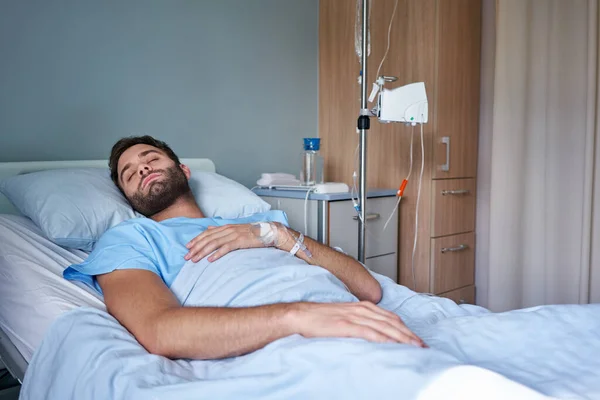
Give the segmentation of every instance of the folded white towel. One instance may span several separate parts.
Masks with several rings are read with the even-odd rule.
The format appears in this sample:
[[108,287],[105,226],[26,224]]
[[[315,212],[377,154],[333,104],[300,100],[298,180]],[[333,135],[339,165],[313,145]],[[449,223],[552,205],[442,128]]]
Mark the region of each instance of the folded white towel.
[[296,180],[296,178],[294,175],[286,173],[262,173],[261,175],[261,179],[275,179],[292,180]]
[[284,179],[279,178],[273,179],[262,178],[257,181],[257,185],[260,186],[268,187],[275,186],[299,186],[301,182],[297,179],[288,179],[290,178]]

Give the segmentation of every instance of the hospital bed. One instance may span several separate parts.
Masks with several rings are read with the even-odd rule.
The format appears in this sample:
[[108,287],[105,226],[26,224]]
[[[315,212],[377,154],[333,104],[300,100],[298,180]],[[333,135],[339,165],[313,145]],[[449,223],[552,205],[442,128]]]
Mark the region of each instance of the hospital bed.
[[[41,265],[40,268],[31,270],[27,278],[40,281],[40,284],[48,284],[48,280],[60,290],[66,290],[70,296],[68,300],[56,298],[46,300],[46,304],[54,302],[60,306],[45,308],[46,313],[27,313],[20,315],[13,313],[9,315],[0,315],[0,358],[12,376],[22,383],[28,363],[35,349],[43,337],[43,333],[56,317],[66,311],[83,305],[94,306],[100,309],[104,308],[103,303],[97,299],[95,294],[83,287],[73,289],[72,284],[64,280],[58,270],[50,271]],[[104,160],[82,160],[80,161],[56,161],[0,163],[0,179],[31,172],[67,168],[106,168],[108,163]],[[47,242],[46,246],[54,251],[61,252],[65,261],[77,262],[86,257],[86,253],[76,250],[66,250]],[[214,163],[208,159],[182,159],[184,163],[197,171],[215,172]],[[21,311],[35,308],[40,306],[41,298],[36,298],[36,291],[26,290],[30,297],[14,307]],[[19,213],[6,197],[0,193],[0,215],[19,215]],[[0,289],[0,304],[20,302],[25,297],[11,298],[6,298],[6,290]],[[11,319],[26,321],[16,330],[5,322]],[[40,232],[40,237],[33,237],[32,240],[44,240]],[[17,286],[19,281],[13,281]]]
[[[515,398],[530,399],[547,398],[544,394],[564,398],[600,398],[600,308],[592,306],[567,306],[545,307],[495,314],[476,306],[458,305],[449,300],[415,293],[375,273],[385,293],[380,306],[395,312],[432,347],[428,351],[400,345],[377,345],[358,340],[306,339],[296,335],[282,339],[248,356],[218,361],[167,360],[146,353],[117,322],[107,314],[100,298],[91,290],[63,279],[60,272],[68,265],[83,260],[88,254],[79,250],[67,250],[47,240],[31,221],[26,222],[0,194],[0,221],[12,234],[0,240],[25,240],[32,245],[32,255],[42,245],[29,269],[20,264],[10,271],[0,271],[0,357],[13,376],[23,382],[26,372],[52,390],[61,390],[56,385],[69,385],[75,394],[83,386],[97,394],[107,390],[103,398],[283,398],[354,398],[485,399]],[[105,167],[105,161],[78,161],[72,162],[0,163],[0,178],[35,171],[60,168]],[[194,170],[214,171],[214,164],[206,159],[182,160]],[[87,368],[93,368],[79,383],[71,375]],[[107,334],[116,341],[103,349],[99,344],[106,341]],[[63,342],[80,344],[75,355]],[[193,275],[198,268],[185,273]],[[102,357],[102,363],[92,362]]]

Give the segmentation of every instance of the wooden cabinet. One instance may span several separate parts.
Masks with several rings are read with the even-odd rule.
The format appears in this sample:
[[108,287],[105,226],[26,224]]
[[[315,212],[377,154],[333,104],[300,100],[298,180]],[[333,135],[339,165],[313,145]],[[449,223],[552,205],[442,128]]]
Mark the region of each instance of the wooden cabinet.
[[[399,186],[409,171],[411,135],[413,140],[413,171],[399,209],[398,258],[399,283],[422,292],[431,292],[467,302],[474,302],[475,202],[479,113],[481,0],[400,0],[391,32],[391,46],[379,75],[397,76],[399,81],[385,86],[392,87],[420,81],[425,82],[429,104],[429,123],[424,125],[422,144],[420,128],[396,124],[381,124],[373,117],[368,133],[367,158],[367,184],[369,188]],[[342,0],[321,0],[319,30],[319,134],[321,138],[327,179],[352,184],[352,175],[356,168],[355,153],[358,142],[356,126],[360,105],[360,61],[354,50],[356,1]],[[371,3],[371,51],[368,62],[369,89],[386,48],[388,28],[395,0],[378,0]],[[417,245],[413,258],[413,249],[421,157],[425,158],[418,213]],[[441,253],[441,249],[458,247],[464,244],[467,248]],[[467,290],[457,298],[456,290]],[[421,156],[421,143],[425,152]]]
[[[434,158],[436,165],[433,178],[438,179],[476,177],[477,161],[477,136],[479,120],[480,65],[481,9],[480,0],[437,0],[438,19],[437,54],[436,112],[434,119]],[[448,170],[441,167],[447,164]]]

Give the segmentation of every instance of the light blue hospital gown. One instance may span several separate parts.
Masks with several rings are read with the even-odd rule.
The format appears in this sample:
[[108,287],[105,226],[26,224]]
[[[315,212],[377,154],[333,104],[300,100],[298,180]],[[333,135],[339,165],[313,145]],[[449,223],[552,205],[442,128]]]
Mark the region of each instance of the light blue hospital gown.
[[222,226],[230,224],[244,224],[263,221],[278,222],[288,226],[287,217],[282,211],[269,211],[255,214],[248,217],[235,219],[209,218],[195,218],[177,217],[158,222],[148,218],[138,218],[127,220],[106,232],[97,243],[89,257],[83,263],[71,265],[62,273],[66,280],[79,281],[101,294],[101,289],[94,276],[121,269],[142,269],[151,271],[159,275],[169,288],[186,262],[184,257],[188,250],[185,246],[188,242],[204,231],[210,226]]
[[71,265],[62,275],[68,280],[79,281],[101,294],[101,289],[94,276],[121,269],[143,269],[156,273],[174,293],[183,306],[215,306],[244,307],[285,302],[310,301],[317,302],[353,302],[358,300],[339,279],[324,268],[313,266],[287,252],[271,248],[246,249],[233,251],[211,263],[205,258],[196,263],[183,259],[188,250],[184,245],[209,227],[231,224],[241,224],[263,221],[279,222],[287,225],[286,215],[280,211],[271,211],[244,218],[229,220],[217,218],[205,218],[195,219],[180,217],[157,222],[147,218],[139,218],[126,221],[111,229],[101,237],[90,256],[83,263]]

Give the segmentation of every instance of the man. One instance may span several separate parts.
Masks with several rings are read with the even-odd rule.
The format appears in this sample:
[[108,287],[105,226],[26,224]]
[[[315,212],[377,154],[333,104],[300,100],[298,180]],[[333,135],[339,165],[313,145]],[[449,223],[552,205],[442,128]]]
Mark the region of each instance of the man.
[[[83,264],[71,266],[64,276],[71,280],[78,274],[94,276],[96,287],[102,291],[107,309],[149,352],[172,358],[213,359],[241,355],[258,349],[277,339],[294,334],[310,337],[354,337],[376,342],[396,342],[425,347],[424,343],[406,327],[398,316],[376,306],[382,295],[380,285],[359,262],[350,257],[301,235],[279,222],[270,221],[248,224],[235,222],[222,226],[211,225],[197,204],[188,184],[191,172],[178,158],[167,144],[148,136],[123,138],[113,146],[109,163],[113,181],[136,210],[148,218],[127,221],[110,230],[101,238],[94,251]],[[317,282],[333,292],[341,287],[356,296],[342,303],[326,302],[299,301],[244,307],[223,307],[217,306],[183,307],[169,288],[185,264],[200,262],[215,263],[222,258],[222,269],[233,268],[230,255],[241,249],[265,249],[260,256],[280,258],[287,251],[286,257],[301,258],[304,268],[319,276]]]

